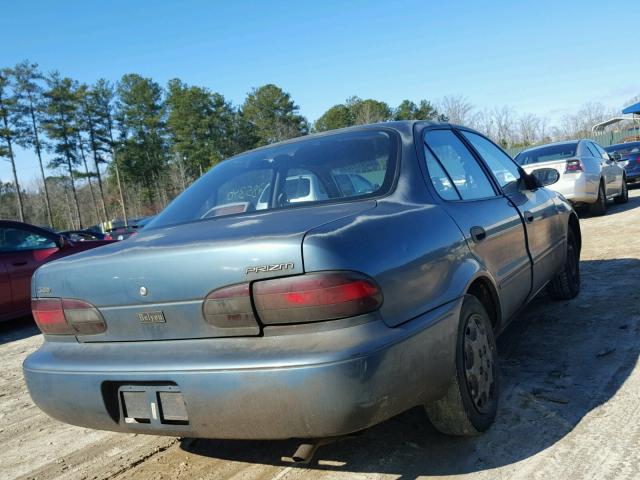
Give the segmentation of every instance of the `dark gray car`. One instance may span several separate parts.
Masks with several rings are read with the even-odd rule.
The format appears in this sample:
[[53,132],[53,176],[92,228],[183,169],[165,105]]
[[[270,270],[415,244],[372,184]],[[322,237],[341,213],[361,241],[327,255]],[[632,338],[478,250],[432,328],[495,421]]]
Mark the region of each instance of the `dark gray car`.
[[[24,362],[24,373],[33,401],[52,417],[73,424],[106,430],[194,437],[257,439],[334,436],[361,430],[417,405],[424,405],[435,427],[449,434],[474,434],[490,427],[499,404],[495,337],[521,307],[546,286],[553,299],[571,299],[579,293],[580,228],[576,214],[562,197],[542,186],[488,139],[469,129],[431,122],[393,122],[313,135],[251,151],[220,163],[188,189],[132,239],[45,265],[35,273],[32,286],[34,316],[45,335],[45,343]],[[287,199],[286,180],[294,176],[318,179],[327,197],[301,202]],[[372,188],[345,189],[338,179],[358,175]],[[268,189],[268,207],[255,210],[257,200]]]

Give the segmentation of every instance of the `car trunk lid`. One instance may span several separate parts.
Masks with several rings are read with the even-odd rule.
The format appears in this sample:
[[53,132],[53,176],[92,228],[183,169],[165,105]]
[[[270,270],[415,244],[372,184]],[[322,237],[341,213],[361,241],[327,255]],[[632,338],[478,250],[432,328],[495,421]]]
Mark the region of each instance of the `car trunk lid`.
[[303,273],[302,241],[306,232],[325,223],[374,207],[377,202],[370,200],[350,203],[321,205],[263,212],[247,215],[222,217],[158,229],[146,230],[128,240],[68,257],[44,266],[34,275],[33,296],[43,296],[82,299],[97,307],[106,321],[107,331],[102,334],[77,337],[83,342],[162,340],[261,334],[258,325],[240,329],[216,327],[205,322],[202,311],[203,302],[208,293],[219,288],[258,279]]

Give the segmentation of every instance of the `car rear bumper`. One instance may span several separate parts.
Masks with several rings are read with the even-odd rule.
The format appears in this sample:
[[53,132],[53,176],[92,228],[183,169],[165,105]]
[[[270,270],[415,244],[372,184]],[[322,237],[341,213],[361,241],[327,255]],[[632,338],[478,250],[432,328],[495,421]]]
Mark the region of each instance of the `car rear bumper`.
[[[340,329],[254,338],[205,339],[153,342],[94,343],[48,342],[25,360],[23,370],[29,391],[35,403],[49,415],[64,422],[85,427],[116,431],[192,437],[244,439],[310,438],[339,435],[361,430],[426,401],[444,395],[447,383],[455,371],[454,362],[460,299],[394,328],[389,328],[379,319]],[[127,423],[123,417],[118,390],[136,385],[153,390],[157,386],[168,386],[182,393],[189,424]]]
[[547,187],[562,194],[565,198],[573,203],[594,203],[597,199],[598,193],[599,179],[599,175],[592,175],[587,172],[582,173],[564,174],[562,179],[549,187]]

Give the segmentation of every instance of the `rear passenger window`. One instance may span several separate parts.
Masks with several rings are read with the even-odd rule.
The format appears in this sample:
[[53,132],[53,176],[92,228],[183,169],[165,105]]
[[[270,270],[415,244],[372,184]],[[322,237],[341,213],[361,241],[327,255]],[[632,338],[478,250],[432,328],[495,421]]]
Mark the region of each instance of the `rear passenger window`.
[[443,172],[439,172],[437,168],[432,172],[429,166],[429,155],[427,155],[427,166],[432,183],[444,199],[452,199],[450,194],[442,194],[443,189],[433,178],[442,178],[438,176],[445,173],[450,186],[453,181],[453,187],[456,191],[458,196],[464,200],[471,200],[492,197],[496,194],[488,178],[474,157],[457,136],[450,130],[434,130],[425,132],[425,140],[426,148],[432,154]]
[[598,153],[596,156],[597,158],[608,159],[609,159],[609,157],[606,151],[598,144],[594,142],[593,144],[592,142],[592,148],[595,148]]
[[593,157],[597,158],[600,156],[597,152],[596,148],[588,142],[585,142],[584,146],[585,145],[588,151]]
[[441,197],[446,200],[460,200],[460,197],[448,176],[428,148],[425,147],[426,162],[429,175],[431,181],[436,190]]
[[461,131],[462,135],[469,141],[483,159],[491,171],[500,186],[506,195],[517,193],[519,189],[518,184],[521,177],[520,170],[513,160],[510,158],[495,145],[484,137],[474,133],[465,131]]

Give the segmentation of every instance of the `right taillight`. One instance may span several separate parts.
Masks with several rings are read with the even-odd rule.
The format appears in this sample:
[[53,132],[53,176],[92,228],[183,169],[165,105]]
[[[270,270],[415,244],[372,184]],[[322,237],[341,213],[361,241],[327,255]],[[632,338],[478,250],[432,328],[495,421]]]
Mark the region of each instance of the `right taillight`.
[[253,286],[253,298],[258,316],[264,324],[280,324],[313,322],[351,317],[375,311],[381,306],[383,298],[381,290],[373,280],[361,274],[353,272],[318,272],[296,276],[279,278],[255,282]]
[[567,160],[566,165],[565,173],[579,172],[584,170],[581,163],[579,159],[569,159],[571,160]]
[[34,298],[31,303],[33,316],[42,333],[52,335],[91,335],[106,332],[106,324],[98,309],[89,303],[81,300],[53,298]]
[[340,319],[360,315],[374,311],[380,308],[383,299],[381,290],[372,279],[360,273],[347,271],[317,272],[294,276],[261,280],[250,283],[237,284],[215,290],[208,294],[203,303],[203,314],[206,322],[216,327],[227,328],[257,327],[259,321],[264,325],[305,323]]

